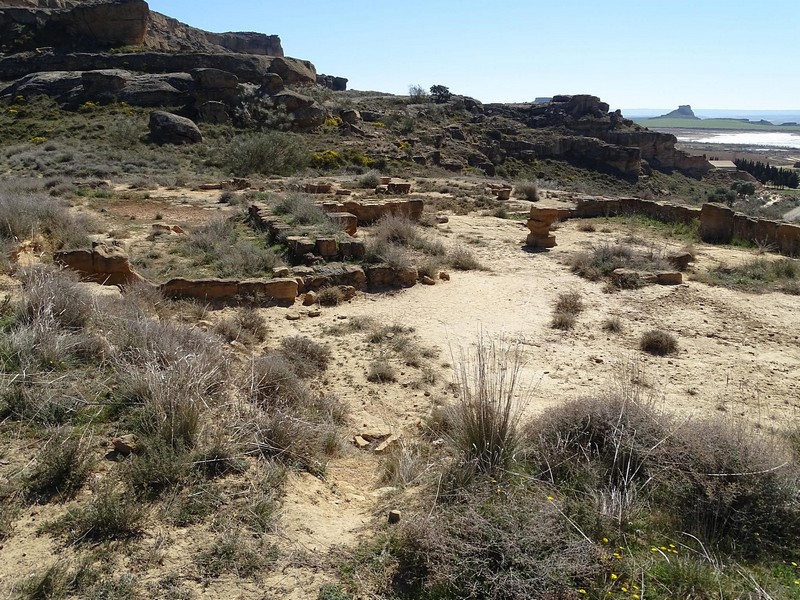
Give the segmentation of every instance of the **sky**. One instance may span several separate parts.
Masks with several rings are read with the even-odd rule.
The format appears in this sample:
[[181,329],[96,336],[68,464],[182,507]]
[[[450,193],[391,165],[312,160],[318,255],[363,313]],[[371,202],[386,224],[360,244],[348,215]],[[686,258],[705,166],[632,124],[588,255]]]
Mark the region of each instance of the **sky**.
[[586,93],[596,95],[615,108],[674,108],[685,103],[697,108],[765,110],[800,110],[800,0],[669,0],[283,0],[279,1],[211,0],[148,0],[150,8],[193,26],[215,32],[250,31],[279,35],[286,55],[312,61],[318,72],[349,78],[348,88],[407,94],[410,85],[446,85],[453,93],[471,96],[483,102],[527,102],[539,96]]

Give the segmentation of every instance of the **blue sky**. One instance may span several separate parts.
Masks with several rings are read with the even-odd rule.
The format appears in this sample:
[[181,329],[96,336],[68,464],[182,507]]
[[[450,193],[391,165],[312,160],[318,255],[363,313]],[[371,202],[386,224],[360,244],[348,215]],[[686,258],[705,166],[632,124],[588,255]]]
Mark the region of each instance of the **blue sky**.
[[448,86],[452,92],[472,96],[484,102],[531,101],[534,97],[565,93],[591,93],[610,103],[613,108],[670,108],[689,103],[695,108],[768,109],[800,110],[800,0],[773,0],[759,4],[751,0],[493,0],[326,0],[284,0],[273,2],[234,0],[148,0],[152,9],[209,31],[254,31],[280,35],[286,55],[311,60],[319,72],[349,78],[349,88],[406,94],[410,84]]

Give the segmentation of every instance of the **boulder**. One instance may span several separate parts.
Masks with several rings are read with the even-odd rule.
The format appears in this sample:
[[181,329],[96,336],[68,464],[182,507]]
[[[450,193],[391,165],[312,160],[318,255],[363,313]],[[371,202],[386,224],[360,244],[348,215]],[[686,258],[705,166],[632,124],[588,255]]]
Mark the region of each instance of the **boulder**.
[[671,253],[667,255],[667,261],[675,268],[679,271],[685,271],[688,267],[689,263],[693,261],[694,259],[691,253],[687,252],[677,252],[675,253]]
[[259,92],[270,96],[276,94],[284,89],[284,82],[280,75],[273,73],[266,73],[263,78]]
[[291,114],[293,127],[300,130],[309,130],[320,126],[324,123],[326,116],[326,110],[312,98],[289,90],[284,90],[273,95],[272,98],[276,106],[284,108],[287,112]]
[[197,108],[197,116],[199,121],[211,124],[224,125],[230,123],[230,116],[224,103],[217,101],[210,101],[200,104]]
[[162,144],[168,143],[173,144],[196,143],[203,141],[202,133],[194,122],[187,118],[161,111],[153,111],[150,115],[149,127],[150,131],[150,139],[154,142]]

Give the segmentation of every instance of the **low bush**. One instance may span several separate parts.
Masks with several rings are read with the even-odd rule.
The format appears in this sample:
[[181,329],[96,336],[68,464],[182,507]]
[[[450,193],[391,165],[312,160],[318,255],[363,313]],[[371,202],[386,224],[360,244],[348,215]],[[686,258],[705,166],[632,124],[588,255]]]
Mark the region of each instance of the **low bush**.
[[295,174],[307,167],[310,160],[310,155],[301,138],[293,134],[276,131],[238,135],[222,150],[224,154],[219,161],[235,175],[240,176],[246,176],[256,173],[267,175],[282,175],[286,176]]
[[651,354],[658,355],[665,355],[677,352],[677,341],[675,337],[667,332],[660,330],[650,330],[642,334],[640,341],[640,349]]
[[88,234],[97,229],[97,224],[85,215],[75,215],[69,211],[68,204],[64,201],[42,193],[38,183],[19,181],[0,185],[0,212],[3,216],[3,222],[0,228],[0,240],[8,243],[30,240],[36,240],[38,236],[43,236],[52,243],[56,249],[89,247],[90,241]]
[[316,225],[330,223],[330,221],[321,207],[312,198],[305,194],[300,192],[290,192],[276,199],[271,209],[278,215],[284,215],[288,217],[291,223],[299,225]]
[[295,408],[300,407],[309,402],[311,395],[310,391],[298,375],[292,362],[288,361],[283,354],[269,353],[254,359],[250,363],[248,376],[249,382],[247,393],[252,403],[264,410]]
[[91,318],[94,305],[92,297],[89,292],[79,285],[79,277],[73,272],[46,266],[39,266],[23,270],[21,274],[23,295],[21,305],[21,312],[24,320],[29,323],[50,318],[60,326],[66,328],[79,328],[85,326]]
[[407,597],[443,598],[483,598],[493,600],[516,598],[545,599],[578,597],[576,591],[582,582],[597,576],[603,569],[599,554],[590,543],[571,528],[541,491],[520,486],[475,485],[465,491],[458,502],[434,505],[434,509],[402,523],[399,529],[392,531],[381,547],[388,573],[383,574],[384,584],[378,589],[388,597],[401,594]]
[[605,331],[612,333],[620,333],[623,329],[623,325],[622,320],[616,316],[612,316],[607,318],[603,321],[602,328]]
[[554,311],[550,326],[556,329],[569,330],[573,328],[576,322],[577,316],[583,311],[584,307],[581,293],[577,291],[563,292],[558,295],[554,307]]
[[[592,250],[574,255],[571,261],[571,271],[590,281],[597,281],[605,277],[609,277],[614,270],[624,268],[642,271],[668,271],[673,269],[662,255],[653,249],[641,251],[625,244],[601,244]],[[637,287],[641,285],[639,277],[629,280],[631,286]],[[625,287],[624,278],[621,287]]]
[[64,535],[69,543],[97,542],[128,538],[140,534],[143,530],[146,514],[145,507],[129,493],[115,490],[113,481],[96,485],[91,500],[88,504],[71,509],[59,519],[44,526],[44,531]]
[[788,258],[774,259],[760,257],[755,258],[735,267],[721,265],[705,273],[694,275],[693,279],[708,284],[751,292],[760,292],[776,290],[792,293],[792,288],[797,286],[800,281],[800,261]]
[[222,277],[251,277],[264,276],[283,264],[281,258],[271,249],[266,247],[260,242],[242,235],[233,221],[226,219],[219,219],[191,231],[182,244],[181,250],[183,254],[193,259],[194,264],[208,267],[214,275]]
[[146,440],[139,440],[142,448],[136,455],[127,459],[122,470],[122,476],[135,496],[152,499],[157,497],[164,491],[175,488],[187,478],[191,465],[188,457],[182,448],[176,448],[166,443],[161,438],[151,438]]
[[229,527],[222,531],[207,549],[203,551],[195,557],[195,562],[204,578],[209,579],[217,578],[226,573],[231,573],[240,578],[250,577],[274,563],[278,557],[278,549],[264,540],[256,541],[243,537],[237,529]]
[[358,187],[364,189],[373,189],[377,187],[380,183],[380,179],[381,175],[380,171],[375,170],[371,170],[360,177],[357,182]]

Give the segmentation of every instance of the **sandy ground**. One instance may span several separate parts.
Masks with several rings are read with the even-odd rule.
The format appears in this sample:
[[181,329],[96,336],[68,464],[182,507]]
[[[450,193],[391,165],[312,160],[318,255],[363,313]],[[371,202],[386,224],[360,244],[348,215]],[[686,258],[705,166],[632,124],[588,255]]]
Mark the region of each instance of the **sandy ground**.
[[[352,408],[348,438],[365,431],[392,433],[403,439],[413,439],[435,402],[453,401],[451,365],[462,350],[473,346],[480,336],[519,342],[525,354],[524,383],[530,397],[525,409],[532,415],[564,401],[606,392],[634,365],[644,373],[640,378],[660,407],[693,418],[721,413],[767,429],[785,429],[797,421],[800,398],[800,330],[796,321],[800,298],[783,294],[744,294],[691,281],[677,286],[655,286],[606,294],[601,283],[591,283],[569,273],[569,256],[594,244],[616,240],[630,233],[627,225],[597,223],[598,232],[579,232],[577,221],[564,223],[556,232],[558,247],[546,252],[527,252],[522,245],[526,232],[524,223],[485,216],[454,216],[431,232],[451,244],[467,244],[487,267],[487,271],[451,272],[451,281],[384,294],[361,294],[344,305],[323,309],[319,317],[308,317],[301,307],[262,309],[275,341],[286,335],[306,335],[333,346],[335,357],[323,383],[327,390],[338,393]],[[316,598],[320,584],[330,580],[324,565],[326,556],[335,547],[351,548],[371,534],[393,496],[380,479],[381,457],[347,446],[341,457],[330,461],[324,480],[305,474],[291,475],[277,538],[284,555],[278,568],[256,583],[224,577],[204,588],[186,576],[196,598]],[[331,335],[329,327],[363,315],[413,328],[419,345],[440,350],[430,365],[441,375],[435,384],[418,385],[419,369],[401,367],[397,383],[371,384],[365,376],[375,350],[356,334]],[[47,537],[34,534],[43,512],[51,519],[61,507],[36,507],[23,510],[15,535],[0,545],[0,597],[20,575],[50,563],[63,549]],[[549,327],[553,305],[559,292],[581,291],[586,307],[573,331],[563,332]],[[653,328],[668,330],[678,338],[679,352],[671,357],[652,357],[637,350],[640,333]],[[169,551],[164,568],[184,573],[193,553],[203,546],[203,531],[195,531]],[[698,244],[695,269],[704,269],[720,262],[735,263],[753,256],[747,251]],[[613,335],[602,330],[603,320],[614,315],[623,321],[623,332]],[[657,248],[677,249],[682,245],[639,230]],[[178,210],[168,212],[169,223],[183,224]],[[192,223],[199,212],[196,203],[187,208]],[[287,314],[302,314],[299,320],[287,320]]]

